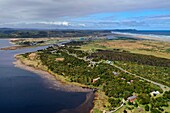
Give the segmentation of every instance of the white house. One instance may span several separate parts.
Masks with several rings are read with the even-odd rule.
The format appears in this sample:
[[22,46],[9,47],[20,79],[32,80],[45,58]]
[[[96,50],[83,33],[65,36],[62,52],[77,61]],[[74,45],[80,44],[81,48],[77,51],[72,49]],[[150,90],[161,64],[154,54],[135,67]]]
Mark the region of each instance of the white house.
[[161,93],[158,91],[154,91],[150,93],[152,96],[155,96]]

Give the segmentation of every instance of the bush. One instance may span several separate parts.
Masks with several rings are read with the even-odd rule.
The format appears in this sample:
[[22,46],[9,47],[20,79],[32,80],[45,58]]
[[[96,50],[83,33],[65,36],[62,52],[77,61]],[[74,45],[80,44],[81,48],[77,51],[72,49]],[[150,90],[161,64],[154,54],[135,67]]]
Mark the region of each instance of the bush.
[[147,104],[145,107],[145,111],[149,111],[149,106]]
[[126,109],[125,111],[124,109],[124,113],[127,113]]
[[161,113],[159,110],[155,109],[151,109],[151,113]]

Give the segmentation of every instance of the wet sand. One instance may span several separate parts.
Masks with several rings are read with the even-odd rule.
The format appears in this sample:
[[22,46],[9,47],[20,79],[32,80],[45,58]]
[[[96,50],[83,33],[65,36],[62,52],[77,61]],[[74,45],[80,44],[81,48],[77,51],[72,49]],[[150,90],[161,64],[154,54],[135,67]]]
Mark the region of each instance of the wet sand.
[[13,50],[22,49],[30,46],[9,46],[11,47],[0,48],[0,50]]
[[114,32],[115,35],[129,37],[140,39],[153,40],[161,41],[165,41],[170,42],[170,36],[163,36],[159,35],[161,36],[157,35],[150,35],[138,34],[126,33],[118,32]]
[[79,86],[67,84],[68,83],[63,83],[59,81],[56,80],[55,76],[52,75],[48,72],[44,71],[40,69],[35,68],[30,66],[28,66],[24,64],[19,60],[17,59],[15,63],[14,61],[15,66],[19,68],[33,72],[39,75],[43,78],[48,79],[48,81],[45,81],[52,85],[53,87],[50,88],[62,87],[60,88],[64,91],[73,92],[91,92],[92,90],[93,89],[79,87]]

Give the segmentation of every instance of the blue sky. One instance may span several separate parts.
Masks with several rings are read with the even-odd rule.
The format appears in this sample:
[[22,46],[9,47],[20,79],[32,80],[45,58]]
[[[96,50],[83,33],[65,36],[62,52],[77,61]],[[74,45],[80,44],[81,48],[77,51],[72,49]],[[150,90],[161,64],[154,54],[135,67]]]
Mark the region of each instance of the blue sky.
[[0,14],[0,27],[26,28],[55,29],[113,29],[131,29],[162,30],[162,29],[166,30],[170,30],[170,0],[145,0],[141,1],[133,0],[50,0],[46,1],[38,0],[0,0],[0,7],[1,11],[4,10]]
[[143,29],[159,29],[157,30],[166,29],[170,29],[170,11],[166,10],[159,10],[155,9],[157,10],[144,10],[136,11],[118,12],[100,13],[95,14],[73,19],[72,21],[75,21],[89,24],[92,27],[96,25],[102,28],[104,25],[106,29]]

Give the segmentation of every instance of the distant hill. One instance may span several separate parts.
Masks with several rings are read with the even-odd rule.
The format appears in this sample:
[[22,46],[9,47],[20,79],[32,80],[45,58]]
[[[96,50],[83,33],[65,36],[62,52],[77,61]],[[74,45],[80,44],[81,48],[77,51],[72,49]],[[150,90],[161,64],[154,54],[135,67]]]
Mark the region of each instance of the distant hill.
[[112,31],[110,30],[68,30],[70,29],[62,30],[57,29],[55,30],[48,30],[32,29],[22,29],[6,28],[0,28],[0,38],[33,38],[50,37],[76,37],[93,36],[99,36],[103,34],[104,33],[109,33]]
[[128,32],[137,31],[139,30],[133,29],[116,29],[111,31],[123,32]]

